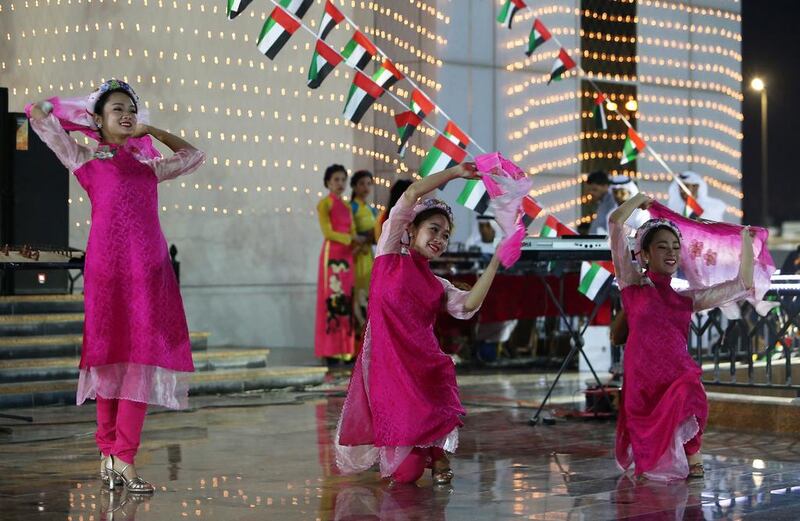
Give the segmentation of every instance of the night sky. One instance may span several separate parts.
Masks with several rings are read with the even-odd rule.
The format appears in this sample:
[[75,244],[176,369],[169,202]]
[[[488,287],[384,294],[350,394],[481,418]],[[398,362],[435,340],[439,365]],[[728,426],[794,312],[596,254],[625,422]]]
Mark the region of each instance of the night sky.
[[763,78],[767,86],[768,96],[768,188],[769,214],[775,226],[786,220],[800,221],[800,170],[797,158],[800,151],[800,44],[797,21],[800,14],[800,3],[795,0],[743,0],[742,23],[743,45],[743,72],[744,112],[742,153],[744,223],[761,224],[761,133],[760,94],[749,88],[750,80],[756,75]]

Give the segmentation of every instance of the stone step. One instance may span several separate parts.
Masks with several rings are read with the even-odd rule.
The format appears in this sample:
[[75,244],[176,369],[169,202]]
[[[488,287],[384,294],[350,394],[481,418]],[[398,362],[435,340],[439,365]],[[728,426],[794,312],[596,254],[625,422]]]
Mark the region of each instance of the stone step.
[[[79,356],[66,357],[0,360],[0,383],[77,379],[79,374]],[[224,369],[245,369],[266,367],[269,350],[265,349],[240,349],[228,348],[194,352],[193,359],[196,371],[210,371]]]
[[84,310],[84,297],[80,294],[68,294],[64,295],[36,295],[0,296],[0,315],[40,314],[61,313],[82,313]]
[[[190,374],[190,395],[211,394],[220,394],[296,386],[315,385],[322,383],[326,373],[326,368],[319,366],[277,366],[254,369],[237,369],[197,372]],[[0,408],[23,407],[57,404],[74,404],[77,380],[73,379],[39,382],[5,383],[0,384]]]
[[[82,334],[66,334],[62,335],[14,336],[0,336],[0,360],[5,360],[25,358],[39,358],[80,356],[82,341]],[[209,332],[190,332],[190,339],[193,351],[202,351],[207,349]]]
[[62,335],[83,333],[84,313],[50,313],[43,314],[0,315],[0,339],[12,336]]

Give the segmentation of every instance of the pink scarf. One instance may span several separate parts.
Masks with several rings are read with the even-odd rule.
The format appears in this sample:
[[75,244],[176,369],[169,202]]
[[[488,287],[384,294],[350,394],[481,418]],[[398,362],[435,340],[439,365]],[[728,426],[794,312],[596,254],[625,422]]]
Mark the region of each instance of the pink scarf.
[[498,256],[501,263],[504,267],[509,268],[518,261],[521,255],[521,244],[526,235],[526,230],[519,216],[523,213],[522,201],[532,188],[532,181],[527,178],[523,170],[497,152],[480,155],[475,158],[476,167],[482,175],[482,179],[491,200],[490,205],[494,212],[494,217],[505,236],[498,248]]
[[[681,253],[681,267],[684,277],[688,280],[690,289],[703,289],[733,279],[738,275],[741,249],[741,232],[744,226],[726,223],[695,221],[678,214],[657,202],[648,209],[653,218],[666,218],[676,224],[682,234]],[[778,303],[763,301],[763,297],[769,289],[771,277],[776,269],[772,258],[767,247],[768,230],[758,227],[750,227],[756,232],[753,239],[754,257],[754,293],[745,299],[753,305],[759,314],[764,315]],[[722,308],[728,318],[738,318],[739,310],[735,303],[730,303]]]
[[[46,100],[53,105],[53,113],[66,132],[78,131],[98,142],[102,140],[91,113],[87,110],[87,97],[64,98],[54,97]],[[151,137],[146,135],[138,138],[129,138],[124,147],[139,160],[146,160],[161,157],[159,151],[153,146]],[[149,119],[146,109],[140,108],[137,120],[141,123],[147,123]],[[25,106],[26,115],[30,118],[30,112],[32,108],[32,103]]]

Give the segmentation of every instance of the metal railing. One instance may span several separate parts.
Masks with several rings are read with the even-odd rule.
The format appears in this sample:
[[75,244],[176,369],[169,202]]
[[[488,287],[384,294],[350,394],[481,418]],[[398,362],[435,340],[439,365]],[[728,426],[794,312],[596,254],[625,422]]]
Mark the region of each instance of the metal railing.
[[796,284],[786,284],[787,288],[780,288],[781,284],[773,284],[773,288],[766,297],[780,304],[765,316],[760,316],[750,304],[740,304],[741,319],[728,320],[720,309],[694,314],[689,334],[689,351],[703,369],[703,383],[708,386],[719,386],[800,390],[800,378],[793,380],[793,365],[800,371],[800,289],[795,288]]

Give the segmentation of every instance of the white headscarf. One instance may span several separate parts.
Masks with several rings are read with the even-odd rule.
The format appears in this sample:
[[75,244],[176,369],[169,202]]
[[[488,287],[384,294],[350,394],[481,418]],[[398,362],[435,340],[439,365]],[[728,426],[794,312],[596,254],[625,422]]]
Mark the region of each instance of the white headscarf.
[[[629,198],[639,193],[640,191],[635,181],[627,176],[621,175],[611,176],[609,189],[613,195],[613,190],[627,190],[629,194]],[[639,227],[650,219],[650,214],[646,210],[636,209],[625,223],[633,229],[638,229]]]
[[[485,215],[477,218],[474,222],[472,228],[472,233],[466,241],[465,246],[468,250],[474,248],[479,248],[482,253],[493,254],[497,247],[503,236],[503,232],[492,217]],[[488,221],[495,233],[495,239],[490,243],[483,242],[480,232],[479,223],[483,221]]]
[[[685,171],[678,176],[684,184],[698,185],[697,200],[698,204],[703,208],[703,213],[700,217],[705,220],[718,221],[723,221],[724,217],[725,205],[723,201],[709,196],[707,184],[700,175],[692,171]],[[681,195],[682,190],[676,181],[673,180],[668,190],[668,208],[682,215],[685,215],[686,204]]]

